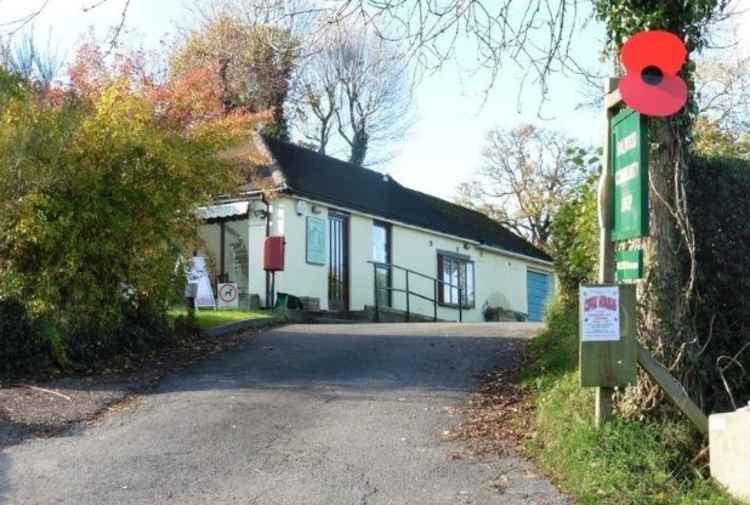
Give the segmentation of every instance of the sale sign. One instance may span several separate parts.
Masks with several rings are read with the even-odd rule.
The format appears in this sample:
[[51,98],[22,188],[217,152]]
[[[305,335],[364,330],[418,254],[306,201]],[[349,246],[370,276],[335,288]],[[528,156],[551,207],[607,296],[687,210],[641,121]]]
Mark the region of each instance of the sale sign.
[[581,342],[598,342],[619,341],[621,337],[620,332],[620,308],[619,291],[616,286],[580,286],[580,310]]

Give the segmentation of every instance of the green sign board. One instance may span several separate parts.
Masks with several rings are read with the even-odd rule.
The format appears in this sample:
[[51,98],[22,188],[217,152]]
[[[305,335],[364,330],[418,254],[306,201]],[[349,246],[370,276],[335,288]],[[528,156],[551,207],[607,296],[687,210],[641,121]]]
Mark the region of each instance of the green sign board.
[[610,150],[614,183],[613,200],[614,207],[612,237],[612,241],[620,241],[648,235],[648,133],[645,118],[631,109],[626,108],[611,119],[610,129],[612,137]]
[[325,265],[326,261],[326,220],[319,218],[309,216],[306,221],[306,260],[308,264]]
[[616,253],[616,275],[617,281],[630,280],[634,280],[642,278],[643,272],[643,254],[642,250],[627,250],[625,251],[620,251]]

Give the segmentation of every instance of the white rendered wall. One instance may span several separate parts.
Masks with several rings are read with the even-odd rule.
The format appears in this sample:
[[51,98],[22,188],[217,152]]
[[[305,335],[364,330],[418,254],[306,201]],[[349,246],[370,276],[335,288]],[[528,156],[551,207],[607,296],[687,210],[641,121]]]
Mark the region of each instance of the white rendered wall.
[[[529,262],[478,248],[459,239],[453,239],[405,227],[394,225],[392,229],[393,255],[393,263],[433,277],[437,277],[437,259],[438,251],[450,252],[470,257],[475,265],[475,305],[473,309],[464,309],[463,314],[464,321],[484,321],[482,309],[486,302],[491,305],[526,313],[527,307],[526,271]],[[434,296],[434,282],[410,275],[410,289],[430,297]],[[432,303],[413,297],[410,301],[412,311],[427,315],[432,314],[433,307]],[[438,307],[438,317],[442,319],[454,320],[458,318],[458,310],[450,307]],[[394,287],[403,288],[405,284],[405,276],[403,272],[394,272]],[[405,296],[398,294],[394,296],[394,308],[405,309]],[[547,270],[541,264],[537,269],[541,271]]]
[[265,272],[262,265],[262,249],[266,234],[266,218],[255,214],[255,210],[265,210],[265,204],[260,200],[252,200],[250,206],[251,211],[248,221],[248,265],[249,275],[248,284],[249,286],[248,291],[250,295],[259,295],[261,306],[265,306],[266,302],[266,297]]
[[276,292],[283,292],[302,297],[312,297],[319,298],[321,310],[328,310],[328,270],[327,259],[325,265],[307,264],[306,259],[306,217],[313,216],[327,221],[328,213],[326,208],[320,207],[321,213],[313,214],[311,205],[306,205],[301,216],[296,213],[296,199],[285,197],[280,197],[271,201],[272,212],[271,235],[284,235],[286,243],[285,271],[276,273]]
[[[461,240],[398,224],[392,222],[392,263],[433,277],[437,277],[437,252],[441,250],[470,257],[475,265],[475,307],[464,311],[464,321],[483,321],[482,307],[486,304],[527,313],[527,268],[552,274],[551,266],[495,252]],[[313,216],[327,220],[328,208],[324,205],[306,201],[299,216],[297,212],[297,197],[282,196],[271,200],[271,235],[283,235],[286,240],[285,271],[276,273],[276,292],[285,292],[293,295],[319,298],[321,309],[328,309],[328,257],[325,265],[314,265],[306,263],[306,217]],[[351,212],[349,223],[350,283],[349,290],[350,310],[359,310],[374,303],[372,265],[367,263],[372,257],[372,217]],[[262,268],[262,253],[266,221],[251,213],[250,219],[241,222],[248,225],[248,263],[249,271],[248,292],[259,296],[265,304],[265,273]],[[430,297],[434,297],[434,283],[410,274],[410,289]],[[218,259],[218,225],[203,225],[200,233],[208,244],[214,244]],[[430,316],[433,312],[433,304],[413,296],[410,301],[412,312]],[[438,307],[438,317],[447,320],[458,320],[458,310],[450,307]],[[400,293],[393,293],[393,308],[406,309],[405,296]],[[394,271],[393,287],[404,288],[405,281],[403,272]],[[259,200],[251,203],[251,207],[264,208]],[[319,213],[312,213],[313,205],[318,209]]]
[[373,229],[373,220],[367,217],[353,214],[350,218],[350,309],[355,310],[363,310],[366,305],[374,305],[373,266],[366,262],[373,258]]

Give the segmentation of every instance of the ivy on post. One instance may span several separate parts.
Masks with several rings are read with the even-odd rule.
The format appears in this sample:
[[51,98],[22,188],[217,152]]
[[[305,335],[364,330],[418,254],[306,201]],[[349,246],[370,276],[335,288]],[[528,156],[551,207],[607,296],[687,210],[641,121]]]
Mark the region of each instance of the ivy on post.
[[[598,190],[598,212],[600,231],[599,271],[598,279],[600,284],[605,284],[613,282],[614,278],[613,262],[614,254],[614,245],[611,239],[611,234],[613,218],[613,206],[609,205],[612,200],[613,176],[613,168],[610,163],[611,137],[610,128],[613,106],[620,102],[617,90],[618,79],[612,78],[605,81],[605,121],[606,127],[605,132],[603,155],[604,164]],[[595,400],[596,404],[596,426],[600,426],[612,416],[612,397],[614,390],[610,387],[597,387]]]
[[[635,382],[636,348],[636,294],[634,286],[618,286],[613,284],[624,277],[625,273],[620,271],[620,265],[629,262],[616,260],[615,242],[648,235],[648,193],[647,189],[648,157],[648,131],[644,119],[635,111],[625,108],[618,88],[619,80],[611,77],[605,84],[605,115],[604,164],[599,186],[598,205],[600,233],[599,272],[598,280],[601,287],[610,287],[616,291],[617,335],[602,340],[585,335],[585,311],[584,286],[581,291],[581,345],[580,349],[581,371],[581,386],[596,387],[595,406],[596,427],[600,427],[613,416],[612,397],[616,388]],[[630,272],[627,278],[632,279],[639,276]]]

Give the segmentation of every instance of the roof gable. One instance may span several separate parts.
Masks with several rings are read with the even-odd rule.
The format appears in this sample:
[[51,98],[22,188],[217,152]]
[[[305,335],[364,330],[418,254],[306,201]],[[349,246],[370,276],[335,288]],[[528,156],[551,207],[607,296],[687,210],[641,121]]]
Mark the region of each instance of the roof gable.
[[277,167],[283,174],[287,189],[294,193],[324,202],[474,241],[544,261],[551,261],[551,257],[521,237],[511,232],[481,213],[403,186],[390,177],[378,172],[360,167],[316,152],[303,147],[263,137],[264,142]]

